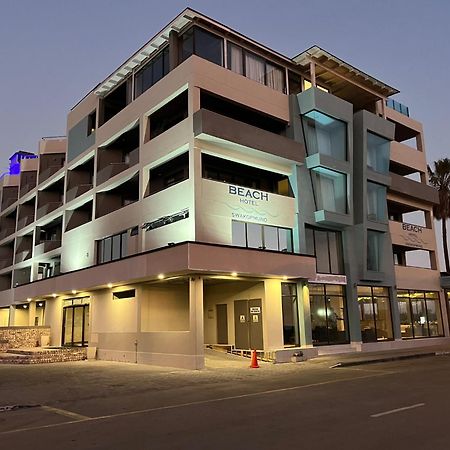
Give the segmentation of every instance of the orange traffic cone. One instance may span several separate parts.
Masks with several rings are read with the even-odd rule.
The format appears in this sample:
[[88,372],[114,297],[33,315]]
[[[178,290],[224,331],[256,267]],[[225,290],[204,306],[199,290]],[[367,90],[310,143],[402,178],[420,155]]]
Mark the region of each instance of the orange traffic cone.
[[250,368],[259,368],[259,367],[257,359],[257,355],[256,350],[252,350],[251,359],[251,363]]

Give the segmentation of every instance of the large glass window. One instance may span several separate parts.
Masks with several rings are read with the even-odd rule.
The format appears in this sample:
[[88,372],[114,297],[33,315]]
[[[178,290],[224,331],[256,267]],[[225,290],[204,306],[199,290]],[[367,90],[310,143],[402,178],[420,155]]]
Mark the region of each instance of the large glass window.
[[387,221],[387,211],[386,190],[385,186],[370,182],[367,182],[367,216],[368,220],[375,221],[383,222]]
[[347,124],[340,120],[336,119],[318,111],[311,111],[302,117],[308,155],[318,153],[330,156],[339,160],[347,160]]
[[300,346],[299,329],[298,306],[296,283],[281,283],[282,291],[282,303],[283,325],[283,338],[285,346]]
[[347,320],[345,294],[345,288],[340,285],[316,284],[309,284],[310,309],[313,345],[341,344],[348,342]]
[[284,252],[292,252],[292,230],[290,229],[254,223],[241,222],[237,221],[232,221],[232,245],[251,248],[256,248]]
[[181,36],[180,57],[182,62],[193,54],[219,65],[223,65],[223,40],[222,38],[199,27],[193,27]]
[[305,228],[306,250],[307,254],[312,255],[316,257],[316,269],[318,273],[344,274],[341,232],[308,227]]
[[315,195],[317,210],[324,210],[343,214],[347,214],[347,177],[345,174],[321,167],[318,167],[311,170],[311,174]]
[[285,71],[280,67],[259,56],[254,53],[244,49],[237,45],[228,42],[228,59],[227,64],[228,68],[234,72],[238,73],[278,91],[286,92],[285,81]]
[[152,86],[169,72],[169,47],[167,47],[141,69],[136,73],[134,81],[134,94],[135,99]]
[[380,271],[381,263],[381,251],[384,235],[384,233],[371,230],[367,230],[367,270],[372,271]]
[[426,337],[443,336],[443,331],[442,316],[440,306],[438,292],[433,292],[402,290],[397,290],[397,298],[399,306],[400,316],[400,325],[402,338],[415,338]]
[[372,342],[393,339],[393,335],[391,315],[389,295],[389,289],[384,287],[357,286],[358,303],[360,314],[360,322],[362,342]]
[[103,263],[111,261],[120,259],[128,255],[128,235],[130,231],[126,230],[122,232],[112,236],[110,236],[101,240],[97,241],[97,263]]
[[175,185],[189,178],[189,154],[187,152],[149,170],[149,184],[147,188],[146,195],[151,195]]
[[386,174],[389,172],[390,148],[390,141],[371,132],[367,132],[367,166],[375,171]]
[[293,197],[293,192],[291,188],[288,176],[253,167],[203,153],[202,156],[202,176],[204,178],[259,190]]

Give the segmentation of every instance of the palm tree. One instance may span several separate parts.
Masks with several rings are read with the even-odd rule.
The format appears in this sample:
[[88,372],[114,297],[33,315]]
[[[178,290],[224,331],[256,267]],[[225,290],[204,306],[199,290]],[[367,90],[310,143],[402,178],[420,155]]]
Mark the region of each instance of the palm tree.
[[442,221],[442,232],[444,256],[446,272],[450,274],[450,269],[449,254],[447,236],[447,226],[446,222],[450,217],[450,158],[444,158],[434,162],[434,171],[428,165],[428,172],[430,184],[438,190],[439,196],[439,204],[434,207],[433,210],[435,218]]

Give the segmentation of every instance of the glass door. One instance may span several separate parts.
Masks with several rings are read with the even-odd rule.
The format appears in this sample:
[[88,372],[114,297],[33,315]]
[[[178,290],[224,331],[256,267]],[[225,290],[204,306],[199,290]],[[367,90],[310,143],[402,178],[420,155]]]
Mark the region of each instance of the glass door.
[[63,346],[87,346],[88,342],[89,320],[89,305],[74,305],[70,306],[63,307]]

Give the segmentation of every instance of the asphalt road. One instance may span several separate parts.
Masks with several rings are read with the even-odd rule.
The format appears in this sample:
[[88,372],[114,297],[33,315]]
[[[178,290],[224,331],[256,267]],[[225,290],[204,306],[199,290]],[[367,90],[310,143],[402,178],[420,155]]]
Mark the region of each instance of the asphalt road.
[[249,369],[247,361],[230,364],[218,364],[203,371],[187,371],[105,362],[83,362],[34,366],[0,366],[0,407],[10,405],[28,405],[33,407],[0,412],[0,448],[9,449],[209,449],[371,449],[446,450],[450,448],[448,417],[450,401],[450,356],[438,356],[425,358],[344,368],[329,368],[331,360],[281,365],[264,364],[260,369]]

